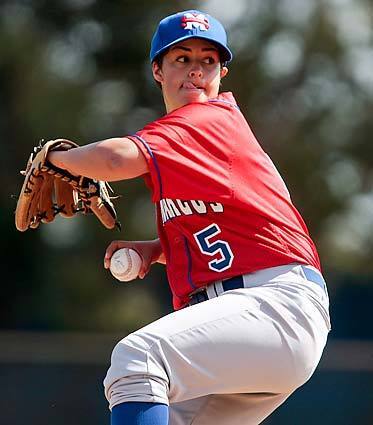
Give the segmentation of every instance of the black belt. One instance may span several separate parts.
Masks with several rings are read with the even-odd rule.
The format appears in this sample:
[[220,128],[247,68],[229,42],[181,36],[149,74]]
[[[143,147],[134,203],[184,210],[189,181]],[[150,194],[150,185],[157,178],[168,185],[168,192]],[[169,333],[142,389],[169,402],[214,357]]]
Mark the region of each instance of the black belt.
[[[241,276],[236,276],[232,278],[222,281],[222,287],[224,292],[230,290],[238,289],[244,287],[243,275],[239,275]],[[206,289],[202,289],[201,291],[197,292],[190,296],[189,306],[190,305],[191,305],[199,303],[205,301],[209,299]]]
[[[301,267],[305,276],[307,280],[317,284],[319,286],[324,290],[326,290],[326,285],[324,279],[320,273],[307,266],[302,265]],[[222,286],[223,292],[236,289],[243,288],[245,287],[243,275],[239,275],[228,279],[221,282]],[[194,294],[190,295],[189,305],[193,305],[205,301],[207,301],[209,298],[205,287]],[[214,282],[210,284],[214,286]],[[218,293],[215,294],[218,296]]]

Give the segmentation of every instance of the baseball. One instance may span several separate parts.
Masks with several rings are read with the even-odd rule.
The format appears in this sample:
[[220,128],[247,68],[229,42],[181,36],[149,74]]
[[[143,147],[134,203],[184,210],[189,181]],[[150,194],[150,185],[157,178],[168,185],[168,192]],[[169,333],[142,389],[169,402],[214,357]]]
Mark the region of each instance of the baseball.
[[120,281],[127,282],[137,278],[142,264],[142,259],[140,256],[135,250],[127,248],[123,248],[116,251],[111,258],[110,263],[110,270],[113,276]]

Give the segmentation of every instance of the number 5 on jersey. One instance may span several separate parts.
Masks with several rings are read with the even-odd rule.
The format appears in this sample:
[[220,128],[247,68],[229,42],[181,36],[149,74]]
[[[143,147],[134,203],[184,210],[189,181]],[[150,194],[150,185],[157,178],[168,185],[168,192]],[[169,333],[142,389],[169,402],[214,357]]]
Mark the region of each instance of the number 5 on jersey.
[[210,256],[214,256],[219,255],[220,258],[214,259],[208,263],[210,269],[217,272],[221,272],[231,267],[234,256],[228,242],[222,240],[218,240],[211,242],[210,240],[215,236],[221,232],[221,230],[217,224],[214,223],[209,226],[194,234],[195,239],[202,253]]

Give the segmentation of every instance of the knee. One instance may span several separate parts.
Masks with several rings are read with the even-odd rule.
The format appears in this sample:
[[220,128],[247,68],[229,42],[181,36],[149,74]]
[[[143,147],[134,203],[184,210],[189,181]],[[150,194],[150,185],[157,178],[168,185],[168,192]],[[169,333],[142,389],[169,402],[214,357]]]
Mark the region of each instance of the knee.
[[111,408],[115,405],[128,401],[156,402],[168,404],[168,376],[165,369],[158,341],[151,340],[145,335],[138,333],[133,333],[122,340],[114,347],[111,358],[111,363],[104,381],[105,395],[109,403]]
[[130,334],[117,343],[114,348],[111,355],[111,364],[109,369],[107,378],[111,376],[115,378],[119,376],[123,377],[137,373],[142,374],[146,368],[148,353],[150,348],[141,337],[140,339],[136,334]]

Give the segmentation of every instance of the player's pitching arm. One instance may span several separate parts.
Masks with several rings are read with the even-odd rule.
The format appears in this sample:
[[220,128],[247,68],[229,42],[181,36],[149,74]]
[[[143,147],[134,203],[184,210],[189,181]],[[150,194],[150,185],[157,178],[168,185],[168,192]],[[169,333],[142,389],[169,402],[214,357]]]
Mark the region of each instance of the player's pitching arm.
[[154,240],[144,241],[126,241],[118,240],[111,242],[109,246],[107,247],[104,259],[104,267],[109,270],[110,266],[110,260],[113,254],[118,250],[122,248],[129,248],[133,249],[139,253],[142,259],[142,265],[139,272],[139,277],[140,279],[144,278],[149,271],[152,264],[157,263],[166,264],[165,256],[162,249],[161,244],[159,238]]

